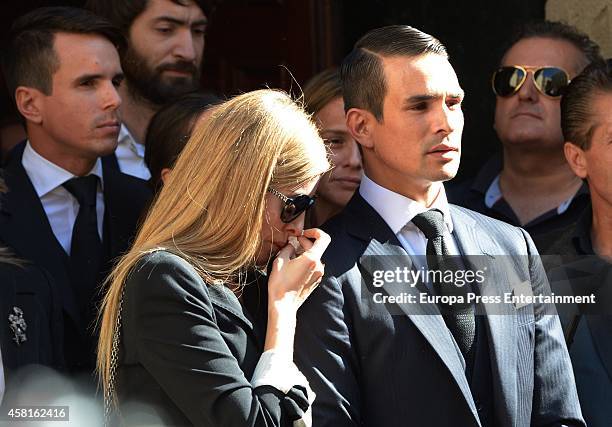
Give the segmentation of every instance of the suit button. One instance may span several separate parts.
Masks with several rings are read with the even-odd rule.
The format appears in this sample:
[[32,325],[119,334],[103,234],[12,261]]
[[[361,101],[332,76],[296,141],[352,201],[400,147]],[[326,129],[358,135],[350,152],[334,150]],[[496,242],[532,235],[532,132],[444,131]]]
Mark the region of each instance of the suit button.
[[484,406],[482,404],[479,400],[476,400],[475,403],[476,408],[479,413],[483,411],[484,410]]

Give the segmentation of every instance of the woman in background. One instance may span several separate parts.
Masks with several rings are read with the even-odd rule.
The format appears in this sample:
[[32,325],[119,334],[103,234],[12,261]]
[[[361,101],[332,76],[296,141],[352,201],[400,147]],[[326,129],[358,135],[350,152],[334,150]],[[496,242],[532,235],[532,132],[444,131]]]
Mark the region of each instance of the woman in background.
[[192,93],[183,96],[161,108],[153,117],[148,127],[145,142],[145,153],[144,160],[151,174],[149,182],[154,192],[158,193],[165,179],[188,140],[196,122],[206,114],[215,105],[220,103],[221,99],[212,94],[204,93]]
[[321,225],[344,208],[358,187],[363,173],[360,153],[358,144],[352,137],[346,125],[341,83],[338,70],[334,68],[321,72],[308,81],[304,88],[304,95],[305,109],[312,114],[319,129],[320,134],[329,150],[333,169],[323,176],[316,191],[317,203],[315,207],[309,211],[306,222],[308,226],[316,227]]
[[[309,406],[314,397],[306,380],[293,363],[293,344],[297,311],[324,274],[320,258],[330,238],[318,229],[303,230],[304,213],[313,203],[312,194],[320,176],[330,169],[324,145],[309,117],[284,92],[261,90],[238,96],[216,107],[210,116],[197,122],[194,131],[158,195],[130,251],[120,261],[109,278],[109,289],[103,303],[97,364],[107,403],[117,398],[125,424],[152,422],[136,418],[134,411],[143,404],[157,413],[163,424],[207,426],[275,426],[307,423]],[[268,278],[267,297],[257,305],[267,305],[266,319],[255,319],[257,308],[249,306],[242,296],[248,272],[256,268],[263,269],[276,256]],[[294,237],[305,252],[298,256],[289,238]],[[261,335],[256,325],[262,321],[265,326]]]

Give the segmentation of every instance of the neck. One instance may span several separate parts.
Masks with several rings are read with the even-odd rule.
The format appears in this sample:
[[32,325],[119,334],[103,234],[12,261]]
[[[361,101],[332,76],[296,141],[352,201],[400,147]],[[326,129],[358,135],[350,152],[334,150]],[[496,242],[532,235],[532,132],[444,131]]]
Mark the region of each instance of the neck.
[[580,184],[581,180],[574,174],[566,160],[562,150],[536,151],[529,151],[517,149],[513,147],[504,147],[503,156],[503,167],[499,178],[503,181],[503,187],[510,190],[514,189],[526,193],[556,193]]
[[592,195],[592,206],[593,210],[591,234],[594,252],[598,255],[612,262],[612,206],[605,200],[601,198],[594,192]]
[[432,182],[427,180],[420,179],[416,180],[412,177],[402,177],[398,178],[396,174],[390,173],[389,167],[379,168],[370,168],[364,167],[365,174],[373,181],[384,188],[411,199],[429,208],[436,199],[443,184],[439,181]]
[[84,176],[91,171],[95,164],[97,157],[92,158],[80,156],[53,141],[49,138],[45,138],[36,134],[39,132],[29,130],[29,141],[32,148],[42,157],[54,164],[71,173],[76,176]]
[[128,82],[120,87],[120,95],[122,99],[121,112],[122,122],[129,130],[136,142],[144,144],[147,128],[153,116],[159,108],[159,106],[152,104],[140,97],[136,97],[128,87]]

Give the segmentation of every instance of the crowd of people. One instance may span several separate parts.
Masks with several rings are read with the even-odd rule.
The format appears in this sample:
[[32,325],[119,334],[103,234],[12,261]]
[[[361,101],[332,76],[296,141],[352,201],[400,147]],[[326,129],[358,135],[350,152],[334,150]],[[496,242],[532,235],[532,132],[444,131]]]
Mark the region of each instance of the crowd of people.
[[[523,25],[508,42],[490,81],[496,101],[494,126],[504,149],[467,182],[454,182],[461,156],[464,93],[444,45],[433,36],[404,24],[373,29],[359,39],[339,67],[322,71],[307,81],[300,101],[277,89],[257,90],[226,99],[199,90],[209,4],[199,0],[88,0],[85,8],[47,7],[28,12],[14,23],[2,61],[3,77],[22,120],[25,138],[4,154],[0,174],[0,397],[4,419],[17,407],[53,404],[54,389],[24,392],[24,379],[59,373],[99,407],[106,425],[292,426],[609,426],[612,421],[612,61],[603,60],[596,42],[568,24],[547,21]],[[428,272],[410,284],[399,271]],[[571,297],[593,297],[593,304],[572,303]],[[539,298],[503,303],[506,296]],[[544,297],[568,296],[556,306]]]

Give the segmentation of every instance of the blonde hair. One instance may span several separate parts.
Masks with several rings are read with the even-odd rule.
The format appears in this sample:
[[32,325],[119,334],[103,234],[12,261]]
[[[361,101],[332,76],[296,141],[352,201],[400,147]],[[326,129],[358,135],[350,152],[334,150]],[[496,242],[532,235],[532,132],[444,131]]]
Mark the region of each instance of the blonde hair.
[[97,366],[104,392],[108,391],[113,333],[115,328],[124,284],[134,266],[144,254],[160,249],[167,250],[187,260],[198,272],[207,284],[239,284],[241,275],[247,267],[253,265],[260,241],[260,232],[264,219],[267,188],[296,188],[326,172],[329,168],[325,147],[313,123],[303,110],[284,92],[268,89],[245,93],[217,106],[209,116],[197,122],[191,136],[148,214],[130,251],[121,258],[108,279],[109,287],[102,304]]

